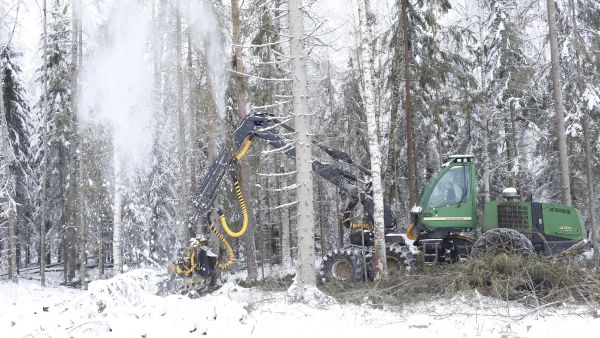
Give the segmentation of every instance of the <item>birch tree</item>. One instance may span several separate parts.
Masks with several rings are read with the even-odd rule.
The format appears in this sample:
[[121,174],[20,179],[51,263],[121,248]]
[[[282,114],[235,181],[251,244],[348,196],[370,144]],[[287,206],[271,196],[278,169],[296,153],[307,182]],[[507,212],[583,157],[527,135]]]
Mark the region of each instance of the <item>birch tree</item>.
[[316,289],[315,251],[314,246],[314,219],[312,167],[311,163],[312,153],[310,135],[310,127],[307,100],[307,80],[304,50],[304,25],[303,20],[304,8],[301,0],[288,0],[288,12],[290,43],[290,50],[292,65],[292,89],[293,103],[294,125],[297,132],[297,138],[295,142],[296,149],[297,193],[298,204],[297,208],[298,218],[298,263],[296,273],[296,285],[299,297],[301,290]]
[[374,280],[380,280],[382,276],[387,278],[387,269],[385,248],[384,225],[384,209],[383,192],[381,176],[381,154],[379,146],[378,128],[375,107],[375,95],[373,83],[374,67],[374,59],[371,47],[372,39],[372,32],[367,17],[367,12],[369,9],[369,0],[358,0],[358,9],[361,39],[361,55],[363,67],[364,98],[369,138],[369,148],[371,167],[371,177],[374,206],[373,216],[374,220],[375,244],[374,250],[375,272]]

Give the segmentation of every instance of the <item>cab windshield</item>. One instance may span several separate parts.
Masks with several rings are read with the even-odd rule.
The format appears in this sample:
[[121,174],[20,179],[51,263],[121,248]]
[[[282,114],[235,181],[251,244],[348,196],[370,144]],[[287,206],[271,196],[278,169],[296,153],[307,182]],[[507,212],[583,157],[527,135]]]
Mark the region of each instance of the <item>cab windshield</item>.
[[[459,204],[470,199],[470,193],[468,175],[468,166],[456,166],[451,168],[438,180],[429,197],[426,207],[430,208]],[[435,183],[435,180],[430,181]]]

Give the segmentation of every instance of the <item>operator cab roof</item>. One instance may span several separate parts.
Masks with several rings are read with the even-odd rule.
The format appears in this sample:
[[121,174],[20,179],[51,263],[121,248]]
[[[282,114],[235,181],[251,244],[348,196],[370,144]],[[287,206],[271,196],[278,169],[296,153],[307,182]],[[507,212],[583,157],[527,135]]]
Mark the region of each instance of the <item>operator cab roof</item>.
[[442,167],[444,167],[452,163],[470,163],[475,162],[475,156],[471,154],[466,154],[468,155],[453,155],[449,156],[444,159]]

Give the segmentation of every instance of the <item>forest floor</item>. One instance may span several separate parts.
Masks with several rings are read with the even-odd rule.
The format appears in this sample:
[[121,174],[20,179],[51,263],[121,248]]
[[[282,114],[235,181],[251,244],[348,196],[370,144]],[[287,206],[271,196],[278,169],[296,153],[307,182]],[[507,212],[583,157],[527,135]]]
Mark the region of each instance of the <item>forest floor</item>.
[[215,292],[196,299],[181,295],[157,296],[157,284],[162,277],[154,270],[136,269],[110,279],[91,282],[87,292],[58,285],[61,276],[59,272],[49,273],[50,287],[42,288],[38,281],[22,278],[17,285],[7,281],[0,282],[0,337],[84,337],[88,336],[133,337],[175,337],[198,336],[227,337],[304,337],[430,337],[434,336],[457,337],[597,337],[600,327],[599,309],[581,305],[563,304],[534,308],[482,296],[477,293],[458,295],[448,299],[437,298],[396,307],[385,307],[366,304],[341,304],[329,298],[327,302],[303,304],[291,302],[285,291],[268,291],[259,287],[248,288],[236,283],[234,276]]

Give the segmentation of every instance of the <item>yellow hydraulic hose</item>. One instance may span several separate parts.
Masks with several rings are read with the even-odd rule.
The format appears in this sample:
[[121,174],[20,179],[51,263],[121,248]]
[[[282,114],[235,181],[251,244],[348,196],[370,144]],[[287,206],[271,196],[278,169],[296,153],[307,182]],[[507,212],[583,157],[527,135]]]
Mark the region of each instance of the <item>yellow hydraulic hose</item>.
[[408,228],[407,229],[406,234],[408,239],[412,240],[416,240],[417,238],[417,233],[416,235],[414,231],[415,227],[415,224],[410,224]]
[[240,231],[236,232],[232,231],[229,227],[226,220],[225,215],[220,211],[218,211],[221,224],[226,233],[233,238],[238,238],[242,236],[246,232],[248,225],[249,220],[247,207],[240,188],[239,182],[236,180],[234,183],[235,192],[242,212],[243,218],[243,222]]
[[223,270],[227,269],[236,262],[236,258],[235,257],[234,252],[230,244],[222,233],[217,229],[213,223],[214,222],[210,222],[210,228],[211,230],[223,245],[226,251],[228,256],[228,260],[224,263],[219,263],[217,264],[217,268]]
[[252,140],[253,139],[249,138],[244,141],[244,142],[241,149],[240,150],[234,157],[235,160],[238,161],[245,156],[249,149],[252,144]]

